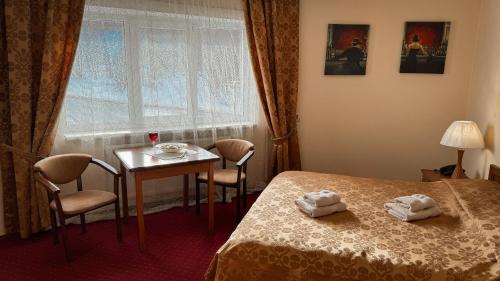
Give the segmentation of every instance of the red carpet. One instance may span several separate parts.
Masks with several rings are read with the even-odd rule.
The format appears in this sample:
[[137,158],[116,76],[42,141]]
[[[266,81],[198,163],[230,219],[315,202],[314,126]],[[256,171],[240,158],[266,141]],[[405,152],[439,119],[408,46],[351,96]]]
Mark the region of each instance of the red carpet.
[[[80,225],[69,225],[69,239],[73,255],[73,261],[69,263],[65,262],[62,244],[53,245],[51,232],[39,234],[27,240],[9,237],[0,238],[0,279],[4,281],[17,280],[174,280],[202,280],[212,258],[217,250],[227,239],[236,226],[234,203],[227,204],[216,203],[215,212],[215,234],[208,235],[207,230],[206,205],[202,204],[202,214],[196,217],[194,207],[173,209],[145,216],[146,226],[147,251],[141,254],[138,249],[135,217],[132,217],[130,222],[124,226],[124,241],[120,244],[116,239],[115,226],[114,221],[105,221],[88,224],[86,234],[80,234]],[[249,195],[249,206],[255,201],[257,195]]]

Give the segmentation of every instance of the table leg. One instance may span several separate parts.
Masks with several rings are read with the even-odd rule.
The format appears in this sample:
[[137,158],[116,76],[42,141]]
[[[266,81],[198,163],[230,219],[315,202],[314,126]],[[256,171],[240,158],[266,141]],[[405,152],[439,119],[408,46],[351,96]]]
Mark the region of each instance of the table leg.
[[214,174],[214,169],[213,164],[211,161],[209,165],[208,176],[208,223],[209,233],[213,233],[214,231],[214,197],[215,189],[213,176]]
[[189,175],[187,174],[185,175],[184,176],[184,180],[183,193],[184,201],[183,205],[185,208],[188,207],[189,201]]
[[123,213],[123,221],[124,223],[128,223],[129,216],[128,203],[127,181],[127,173],[126,169],[123,164],[120,164],[121,180],[122,203]]
[[138,232],[139,247],[140,251],[144,251],[145,249],[145,234],[144,213],[143,190],[143,183],[140,174],[136,173],[135,177],[136,197],[137,222]]

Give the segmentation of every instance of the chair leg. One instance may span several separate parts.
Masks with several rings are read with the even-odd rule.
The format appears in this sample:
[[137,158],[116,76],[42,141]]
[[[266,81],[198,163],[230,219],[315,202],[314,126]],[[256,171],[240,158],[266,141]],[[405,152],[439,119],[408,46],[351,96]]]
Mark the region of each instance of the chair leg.
[[222,203],[224,203],[225,205],[226,201],[226,186],[222,186]]
[[85,214],[80,214],[81,230],[81,232],[82,234],[86,233],[86,225]]
[[196,214],[199,215],[200,213],[200,183],[197,177],[198,177],[198,174],[196,174],[195,186],[196,192]]
[[61,228],[63,244],[64,247],[66,260],[69,262],[71,259],[71,255],[70,251],[69,246],[67,231],[66,227],[64,214],[62,212],[59,212],[58,211]]
[[53,235],[53,242],[54,244],[58,244],[59,242],[57,226],[57,220],[55,211],[51,209],[50,212],[51,223]]
[[236,200],[237,216],[237,221],[239,222],[241,219],[241,206],[240,189],[240,185],[237,185],[236,187],[237,193]]
[[246,180],[247,179],[243,180],[243,209],[246,210],[247,208],[247,184]]
[[120,203],[118,198],[114,204],[115,206],[115,218],[116,224],[117,238],[120,242],[123,240],[122,235],[123,237],[122,230],[122,224],[120,210]]

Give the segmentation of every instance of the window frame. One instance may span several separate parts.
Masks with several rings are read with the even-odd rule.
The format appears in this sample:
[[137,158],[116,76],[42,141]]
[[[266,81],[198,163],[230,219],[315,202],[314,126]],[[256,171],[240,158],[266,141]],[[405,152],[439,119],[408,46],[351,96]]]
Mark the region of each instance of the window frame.
[[[186,71],[187,75],[186,80],[187,87],[186,92],[186,98],[192,101],[187,103],[187,109],[184,114],[150,117],[144,115],[145,104],[143,98],[140,62],[140,45],[139,36],[141,28],[176,30],[186,30],[185,46],[189,46],[189,53],[186,57],[188,65],[194,66],[199,65],[195,58],[202,55],[193,53],[199,51],[192,42],[190,36],[195,28],[202,29],[214,29],[218,30],[227,29],[228,22],[235,25],[230,30],[241,32],[240,49],[240,60],[239,75],[240,93],[244,93],[244,65],[249,58],[249,53],[245,46],[246,40],[244,26],[244,22],[238,19],[228,18],[218,18],[214,19],[201,16],[191,16],[188,25],[184,19],[185,15],[181,14],[151,12],[144,15],[135,14],[126,9],[117,9],[121,12],[116,13],[116,8],[109,12],[98,11],[91,8],[86,10],[83,21],[109,21],[123,24],[123,37],[124,63],[126,78],[129,121],[125,126],[120,126],[115,129],[100,129],[96,130],[94,121],[83,125],[89,130],[70,131],[64,134],[68,136],[90,135],[89,131],[103,135],[145,131],[149,127],[158,127],[155,123],[160,122],[160,131],[166,131],[189,128],[179,128],[161,123],[162,119],[169,119],[176,118],[179,123],[187,118],[197,119],[204,116],[199,115],[197,86],[198,82],[198,67],[187,67]],[[214,127],[221,128],[235,126],[256,126],[257,116],[251,116],[251,109],[247,104],[249,99],[248,95],[243,95],[239,113],[235,110],[227,115],[233,116],[227,120],[239,120],[235,122],[230,122],[225,119],[214,123]],[[196,128],[206,128],[211,127],[204,123],[195,123]],[[256,85],[253,85],[250,91],[256,95]],[[212,25],[219,20],[224,21],[222,25]],[[210,21],[210,26],[202,25],[203,21]],[[71,96],[71,98],[81,98],[78,96]],[[255,114],[259,111],[256,107]],[[253,78],[251,83],[255,84]],[[133,104],[141,106],[131,106]]]

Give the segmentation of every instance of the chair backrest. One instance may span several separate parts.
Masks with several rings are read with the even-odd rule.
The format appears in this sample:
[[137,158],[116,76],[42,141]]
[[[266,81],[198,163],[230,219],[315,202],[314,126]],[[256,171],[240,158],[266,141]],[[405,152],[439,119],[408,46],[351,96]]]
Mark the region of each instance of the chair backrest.
[[78,178],[82,174],[89,164],[92,159],[92,156],[87,154],[78,154],[64,154],[52,156],[46,158],[37,162],[34,166],[36,172],[40,172],[46,179],[55,184],[63,184],[68,183]]
[[223,158],[233,162],[237,162],[249,151],[254,149],[254,144],[248,141],[239,139],[226,139],[222,140],[215,141],[215,146]]

